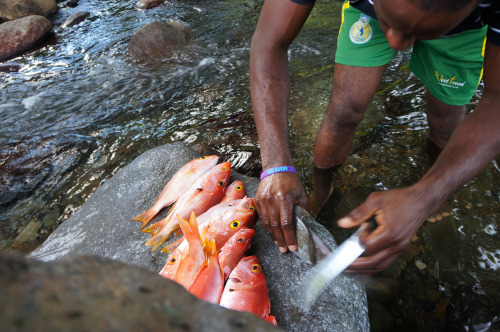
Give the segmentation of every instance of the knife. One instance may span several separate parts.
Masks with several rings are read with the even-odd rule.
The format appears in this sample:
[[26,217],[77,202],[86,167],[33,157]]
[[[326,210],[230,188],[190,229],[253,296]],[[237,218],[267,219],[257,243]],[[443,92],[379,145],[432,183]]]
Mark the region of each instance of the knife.
[[294,216],[296,228],[297,248],[293,253],[305,261],[312,265],[315,265],[317,261],[322,259],[331,253],[328,248],[314,231],[312,230],[317,223],[304,208],[297,205],[294,208]]
[[[329,284],[341,273],[356,259],[365,251],[365,248],[359,239],[361,232],[365,230],[365,227],[361,227],[339,246],[332,251],[327,257],[322,260],[311,269],[306,277],[299,285],[297,292],[301,298],[301,302],[305,308],[309,309],[312,304],[322,292],[327,285]],[[367,221],[373,230],[378,226],[373,217]]]

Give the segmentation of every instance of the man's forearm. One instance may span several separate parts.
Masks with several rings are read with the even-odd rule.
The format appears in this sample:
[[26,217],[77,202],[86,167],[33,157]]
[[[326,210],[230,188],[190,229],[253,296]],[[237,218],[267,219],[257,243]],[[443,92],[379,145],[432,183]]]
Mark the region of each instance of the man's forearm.
[[262,164],[263,169],[284,165],[292,165],[292,159],[289,146],[288,121],[288,100],[290,92],[287,54],[286,50],[263,50],[262,48],[252,46],[250,60],[251,93],[252,97],[253,110],[260,143]]

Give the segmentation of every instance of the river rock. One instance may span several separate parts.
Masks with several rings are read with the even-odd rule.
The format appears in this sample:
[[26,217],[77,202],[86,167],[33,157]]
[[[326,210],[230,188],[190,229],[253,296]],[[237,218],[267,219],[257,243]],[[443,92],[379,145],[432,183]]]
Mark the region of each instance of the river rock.
[[55,0],[2,0],[0,3],[0,18],[6,21],[15,20],[24,17],[34,15],[39,15],[47,17],[56,11],[58,8]]
[[[130,220],[150,207],[167,182],[179,168],[199,155],[181,143],[174,143],[155,148],[144,153],[109,179],[89,197],[83,206],[57,228],[41,246],[29,255],[33,258],[46,262],[56,260],[69,255],[95,255],[135,265],[154,272],[159,272],[165,263],[167,255],[158,251],[152,253],[145,243],[151,236],[139,230],[140,223]],[[288,331],[369,331],[369,327],[366,295],[363,286],[346,275],[339,276],[331,286],[321,295],[311,311],[305,310],[294,289],[312,267],[292,253],[281,254],[259,221],[255,226],[256,232],[249,254],[258,256],[268,283],[272,314],[276,316],[279,326]],[[230,182],[237,180],[243,181],[247,195],[254,197],[260,180],[232,172]],[[322,225],[318,224],[313,229],[331,250],[336,246],[333,237]],[[168,208],[163,210],[152,222],[158,221],[166,216]]]
[[128,53],[135,58],[154,57],[167,57],[171,56],[173,52],[193,40],[193,36],[189,30],[179,22],[169,22],[167,23],[153,22],[140,28],[132,37],[128,49]]
[[149,9],[160,5],[164,3],[166,1],[164,0],[139,0],[135,5],[137,8],[142,9]]
[[29,259],[19,254],[0,253],[0,325],[3,331],[177,331],[279,331],[279,329],[251,314],[232,311],[200,300],[186,292],[183,287],[150,271],[100,257],[66,257],[56,262],[44,263]]
[[63,28],[70,27],[71,27],[80,23],[84,21],[90,14],[89,12],[78,12],[71,15],[66,19],[62,25]]
[[0,60],[6,59],[29,49],[35,45],[49,33],[52,27],[51,22],[45,17],[37,15],[33,15],[4,23],[0,25]]

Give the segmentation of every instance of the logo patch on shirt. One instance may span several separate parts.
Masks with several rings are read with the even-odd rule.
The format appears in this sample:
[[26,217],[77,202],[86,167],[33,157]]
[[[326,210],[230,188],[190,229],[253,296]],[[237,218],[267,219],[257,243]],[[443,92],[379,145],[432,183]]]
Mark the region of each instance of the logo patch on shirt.
[[361,14],[359,20],[352,25],[349,33],[350,39],[353,43],[358,44],[364,44],[368,42],[371,38],[373,34],[372,28],[369,23],[370,17],[365,14]]

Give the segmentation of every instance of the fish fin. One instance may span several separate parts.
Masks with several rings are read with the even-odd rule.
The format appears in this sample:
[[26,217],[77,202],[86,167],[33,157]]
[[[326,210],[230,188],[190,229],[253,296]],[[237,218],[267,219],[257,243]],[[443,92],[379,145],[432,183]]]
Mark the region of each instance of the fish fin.
[[167,234],[157,234],[147,241],[146,244],[148,246],[152,246],[154,247],[150,250],[153,252],[156,251],[159,247],[168,240],[169,235]]
[[183,235],[182,237],[175,241],[169,244],[163,248],[162,248],[161,252],[171,253],[184,241],[185,237]]
[[142,223],[140,229],[144,228],[158,212],[158,210],[156,209],[150,208],[145,212],[132,219],[133,221],[137,221]]
[[263,320],[265,320],[269,322],[275,326],[278,326],[276,320],[275,316],[271,315],[268,316],[268,317]]
[[[168,215],[167,217],[152,225],[144,229],[142,229],[142,232],[149,233],[153,234],[151,235],[153,236],[157,234],[161,231],[171,223],[172,215]],[[174,229],[177,230],[177,228]]]
[[153,246],[152,251],[156,250],[167,241],[172,234],[172,233],[178,229],[179,225],[178,223],[173,223],[171,222],[160,230],[160,231],[153,235],[146,243],[147,246]]
[[144,229],[142,229],[142,232],[149,233],[151,233],[153,236],[159,232],[163,227],[163,225],[159,222],[156,223]]
[[215,239],[213,239],[209,241],[205,238],[203,238],[204,240],[205,248],[204,248],[207,255],[218,256],[218,254],[216,246]]

